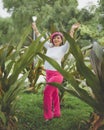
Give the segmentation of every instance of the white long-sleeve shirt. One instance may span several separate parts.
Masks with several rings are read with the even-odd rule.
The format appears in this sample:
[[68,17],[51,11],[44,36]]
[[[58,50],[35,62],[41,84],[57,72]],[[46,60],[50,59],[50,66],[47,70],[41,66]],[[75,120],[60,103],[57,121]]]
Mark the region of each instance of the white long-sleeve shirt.
[[[44,46],[47,50],[46,55],[47,56],[53,59],[54,60],[61,66],[61,63],[62,59],[67,52],[69,48],[69,44],[67,40],[64,45],[58,46],[52,46],[50,42],[48,40],[44,45]],[[56,70],[49,62],[45,61],[44,66],[45,69],[48,70]],[[42,37],[41,40],[42,41],[46,40]]]

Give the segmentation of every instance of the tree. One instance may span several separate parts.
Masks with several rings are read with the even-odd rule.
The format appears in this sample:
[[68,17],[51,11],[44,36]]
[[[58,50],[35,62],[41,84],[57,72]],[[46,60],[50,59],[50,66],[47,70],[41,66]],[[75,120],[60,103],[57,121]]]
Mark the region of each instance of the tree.
[[[77,0],[56,0],[58,1],[52,0],[54,1],[46,0],[37,0],[35,1],[33,0],[25,2],[25,0],[19,1],[21,0],[14,0],[16,1],[8,0],[9,1],[3,0],[4,4],[4,8],[5,7],[10,11],[12,12],[12,18],[11,16],[13,23],[13,28],[15,28],[14,33],[15,41],[18,42],[18,40],[24,30],[32,21],[31,17],[34,15],[35,15],[38,17],[37,21],[39,29],[43,31],[46,30],[49,32],[55,31],[53,29],[54,26],[57,31],[63,30],[65,31],[69,31],[72,24],[78,22],[85,25],[89,27],[89,25],[95,25],[90,29],[94,32],[95,32],[98,22],[98,20],[96,20],[96,12],[93,12],[92,14],[92,9],[89,10],[89,11],[85,9],[79,10],[77,8],[78,4]],[[85,43],[87,41],[83,41],[82,39],[81,43]],[[89,40],[87,36],[85,39],[85,40]],[[96,7],[93,6],[93,8],[96,8]],[[97,11],[95,9],[93,10]],[[32,36],[31,33],[30,36]]]
[[54,23],[57,28],[60,26],[60,22],[66,29],[69,29],[70,25],[72,20],[76,18],[77,14],[78,13],[76,8],[78,4],[77,0],[63,0],[53,1],[45,0],[41,1],[39,0],[35,1],[33,0],[25,2],[25,0],[19,1],[15,0],[17,1],[8,0],[10,1],[3,0],[4,4],[4,7],[8,8],[8,11],[12,11],[12,18],[15,25],[14,26],[18,29],[19,33],[22,32],[23,28],[27,26],[29,24],[31,24],[31,18],[33,15],[37,15],[38,19],[39,26],[41,29],[46,28],[49,30],[50,26],[50,25]]
[[0,21],[0,45],[4,44],[8,42],[9,43],[12,39],[12,37],[11,37],[13,34],[14,29],[12,25],[12,19],[10,18],[1,18]]

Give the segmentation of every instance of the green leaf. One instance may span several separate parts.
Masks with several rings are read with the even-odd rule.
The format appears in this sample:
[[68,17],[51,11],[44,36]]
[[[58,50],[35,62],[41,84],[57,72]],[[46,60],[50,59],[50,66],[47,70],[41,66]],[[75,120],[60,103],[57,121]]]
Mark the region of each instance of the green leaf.
[[10,86],[10,88],[4,95],[2,101],[2,106],[3,110],[7,111],[6,110],[9,106],[10,108],[11,103],[14,101],[15,101],[15,100],[17,96],[18,95],[22,92],[24,92],[26,88],[24,85],[25,80],[27,77],[29,73],[28,71],[27,73],[26,73],[21,77],[23,78],[21,78],[17,80],[16,80],[14,84]]
[[4,113],[0,111],[0,117],[4,125],[6,125],[6,118]]
[[104,50],[102,46],[100,46],[96,41],[93,45],[93,47],[91,51],[91,63],[94,70],[96,74],[99,79],[100,85],[103,92],[104,90]]

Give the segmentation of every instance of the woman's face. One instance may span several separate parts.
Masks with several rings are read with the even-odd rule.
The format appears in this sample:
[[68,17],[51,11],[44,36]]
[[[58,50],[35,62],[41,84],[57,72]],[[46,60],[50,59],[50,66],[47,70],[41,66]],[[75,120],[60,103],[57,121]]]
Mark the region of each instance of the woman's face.
[[61,45],[63,41],[60,35],[56,35],[55,37],[54,35],[53,42],[54,46],[60,46]]

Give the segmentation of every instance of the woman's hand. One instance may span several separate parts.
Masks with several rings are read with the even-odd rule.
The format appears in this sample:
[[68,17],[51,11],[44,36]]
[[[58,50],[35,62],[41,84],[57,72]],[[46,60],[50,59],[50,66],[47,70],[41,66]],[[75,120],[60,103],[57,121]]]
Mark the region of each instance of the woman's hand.
[[75,31],[76,29],[80,27],[80,23],[76,23],[72,25],[71,30]]
[[73,39],[75,31],[76,30],[80,27],[80,23],[77,23],[73,24],[70,30],[70,35]]

